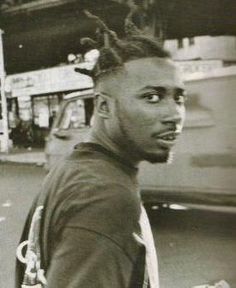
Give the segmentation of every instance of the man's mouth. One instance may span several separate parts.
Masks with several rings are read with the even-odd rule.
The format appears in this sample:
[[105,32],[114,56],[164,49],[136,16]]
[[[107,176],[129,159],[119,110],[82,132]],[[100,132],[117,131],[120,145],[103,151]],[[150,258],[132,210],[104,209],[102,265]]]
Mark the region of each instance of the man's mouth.
[[169,149],[173,147],[176,144],[178,135],[181,134],[178,132],[177,132],[170,131],[159,134],[156,134],[154,137],[159,145],[163,147],[164,148]]
[[168,136],[158,137],[160,139],[167,140],[167,141],[171,140],[171,141],[176,139],[177,138],[173,135],[166,135]]

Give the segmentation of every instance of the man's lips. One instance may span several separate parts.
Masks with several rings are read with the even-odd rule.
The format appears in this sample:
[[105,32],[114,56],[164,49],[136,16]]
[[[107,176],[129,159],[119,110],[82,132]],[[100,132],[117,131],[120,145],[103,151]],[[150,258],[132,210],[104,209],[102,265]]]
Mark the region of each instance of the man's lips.
[[165,140],[175,140],[178,136],[180,133],[181,132],[173,131],[167,131],[162,133],[156,134],[154,134],[155,138],[157,138]]
[[153,136],[159,145],[163,147],[163,148],[167,148],[167,149],[172,147],[176,144],[178,135],[180,134],[180,132],[174,131],[168,131],[158,134],[154,134]]

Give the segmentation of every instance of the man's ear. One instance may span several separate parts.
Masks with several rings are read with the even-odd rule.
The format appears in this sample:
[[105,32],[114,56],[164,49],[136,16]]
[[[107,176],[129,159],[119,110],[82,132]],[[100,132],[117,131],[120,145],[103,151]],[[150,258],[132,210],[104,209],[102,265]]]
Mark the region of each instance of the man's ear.
[[95,107],[96,105],[97,112],[101,118],[108,119],[110,116],[110,100],[108,96],[98,93],[96,93],[95,98]]

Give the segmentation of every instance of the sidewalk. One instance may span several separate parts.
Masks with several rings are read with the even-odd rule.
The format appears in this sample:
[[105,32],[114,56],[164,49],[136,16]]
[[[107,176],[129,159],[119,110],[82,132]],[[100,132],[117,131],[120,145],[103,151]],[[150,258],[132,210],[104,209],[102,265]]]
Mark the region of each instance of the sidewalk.
[[19,163],[28,164],[35,164],[39,166],[43,166],[45,164],[46,160],[44,152],[44,149],[32,148],[32,150],[25,149],[21,148],[17,149],[14,149],[8,152],[10,153],[6,154],[8,153],[1,153],[0,151],[0,163],[3,162]]

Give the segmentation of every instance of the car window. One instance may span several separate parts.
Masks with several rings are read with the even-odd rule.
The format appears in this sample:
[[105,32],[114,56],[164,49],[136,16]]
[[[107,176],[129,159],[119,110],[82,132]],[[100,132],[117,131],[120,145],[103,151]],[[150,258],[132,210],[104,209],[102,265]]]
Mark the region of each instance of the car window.
[[77,99],[79,98],[71,100],[65,105],[59,125],[60,130],[61,129],[77,129],[82,128],[86,126],[91,126],[91,121],[93,110],[93,100],[92,98],[84,99]]

